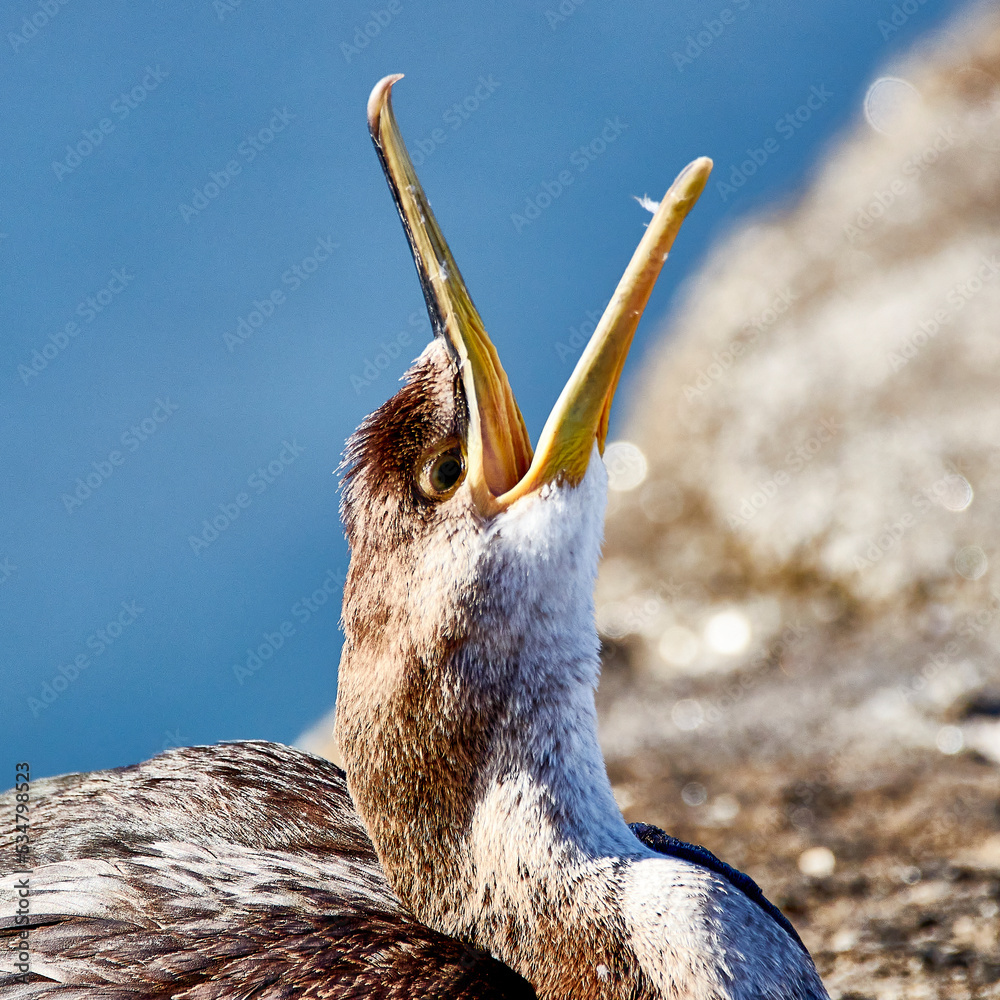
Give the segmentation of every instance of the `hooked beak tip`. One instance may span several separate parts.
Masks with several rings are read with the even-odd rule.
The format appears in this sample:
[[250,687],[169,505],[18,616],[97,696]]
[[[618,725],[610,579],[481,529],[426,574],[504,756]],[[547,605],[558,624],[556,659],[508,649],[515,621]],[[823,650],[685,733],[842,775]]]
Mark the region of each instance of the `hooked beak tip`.
[[391,98],[391,90],[394,84],[404,77],[404,73],[386,75],[373,88],[367,101],[367,115],[369,128],[375,141],[379,141],[379,130],[381,115]]

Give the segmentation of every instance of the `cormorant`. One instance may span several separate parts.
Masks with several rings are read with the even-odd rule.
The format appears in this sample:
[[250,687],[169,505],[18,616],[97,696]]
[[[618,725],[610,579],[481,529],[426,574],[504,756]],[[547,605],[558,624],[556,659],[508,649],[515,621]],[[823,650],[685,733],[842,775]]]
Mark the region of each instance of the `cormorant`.
[[[611,402],[636,325],[680,224],[706,183],[711,163],[703,158],[689,165],[666,194],[533,451],[509,383],[421,189],[391,113],[393,76],[377,84],[367,106],[370,129],[409,239],[436,336],[408,371],[403,389],[364,421],[345,449],[341,511],[352,554],[343,604],[344,643],[338,682],[336,732],[346,769],[276,743],[248,742],[173,750],[135,767],[46,779],[31,787],[30,857],[6,848],[0,859],[0,998],[26,998],[442,998],[817,1000],[827,997],[809,956],[791,925],[748,878],[708,853],[641,824],[628,827],[615,803],[597,738],[594,693],[600,666],[592,596],[602,537],[607,476],[601,459]],[[4,815],[13,816],[14,792],[1,798]]]

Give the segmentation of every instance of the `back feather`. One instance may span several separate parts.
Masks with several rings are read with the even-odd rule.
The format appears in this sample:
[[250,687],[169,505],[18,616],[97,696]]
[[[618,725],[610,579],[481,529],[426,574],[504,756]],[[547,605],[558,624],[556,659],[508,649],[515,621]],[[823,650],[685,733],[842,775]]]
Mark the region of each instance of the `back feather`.
[[[274,743],[250,742],[173,750],[135,767],[37,781],[32,786],[32,873],[18,873],[12,849],[0,851],[0,914],[15,914],[20,880],[30,883],[29,973],[18,969],[22,928],[11,915],[0,918],[0,996],[3,1000],[180,998],[202,1000],[252,996],[261,1000],[284,998],[489,998],[534,998],[530,984],[485,953],[422,926],[404,909],[387,882],[346,789],[343,772],[325,760]],[[0,812],[13,808],[13,792],[0,796]]]

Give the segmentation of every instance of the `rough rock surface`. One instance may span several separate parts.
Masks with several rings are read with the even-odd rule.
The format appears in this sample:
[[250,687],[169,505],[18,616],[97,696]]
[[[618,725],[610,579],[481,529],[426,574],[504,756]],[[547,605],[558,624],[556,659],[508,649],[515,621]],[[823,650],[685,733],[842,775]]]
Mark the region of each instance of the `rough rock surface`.
[[664,332],[624,436],[607,454],[614,485],[604,561],[597,589],[599,623],[608,648],[601,694],[602,739],[626,818],[656,823],[746,869],[800,927],[834,998],[1000,997],[1000,242],[1000,18],[995,8],[948,32],[932,54],[910,59],[872,89],[858,127],[834,151],[797,206],[754,222],[721,243]]

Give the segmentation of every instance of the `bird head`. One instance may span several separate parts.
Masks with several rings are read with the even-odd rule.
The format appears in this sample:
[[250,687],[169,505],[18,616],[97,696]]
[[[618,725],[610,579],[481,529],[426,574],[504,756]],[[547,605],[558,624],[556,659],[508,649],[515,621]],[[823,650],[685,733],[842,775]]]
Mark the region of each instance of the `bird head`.
[[[407,235],[435,336],[407,373],[401,390],[363,422],[345,451],[342,514],[352,555],[342,610],[345,641],[339,674],[336,731],[352,792],[397,891],[413,905],[416,886],[401,870],[416,863],[411,838],[428,850],[445,850],[441,830],[466,830],[477,808],[478,775],[508,766],[518,753],[553,761],[551,750],[531,745],[532,735],[516,731],[540,705],[569,706],[568,726],[577,725],[582,711],[590,728],[599,649],[593,617],[593,586],[603,530],[606,481],[602,460],[611,403],[638,321],[679,227],[706,184],[712,161],[702,157],[686,167],[663,198],[589,343],[559,397],[533,449],[511,387],[406,152],[392,109],[391,90],[399,75],[378,82],[367,103],[369,128]],[[546,740],[560,742],[560,721],[542,723]]]
[[660,204],[605,313],[544,426],[534,450],[509,381],[426,198],[400,134],[392,108],[391,91],[400,74],[381,79],[368,98],[368,119],[370,131],[409,241],[432,324],[435,339],[407,374],[405,387],[365,421],[347,448],[344,516],[354,556],[362,536],[384,551],[390,539],[424,544],[466,514],[485,528],[525,501],[562,487],[573,489],[582,483],[595,451],[603,454],[611,405],[635,329],[677,231],[705,185],[712,163],[706,157],[694,161],[681,173]]

